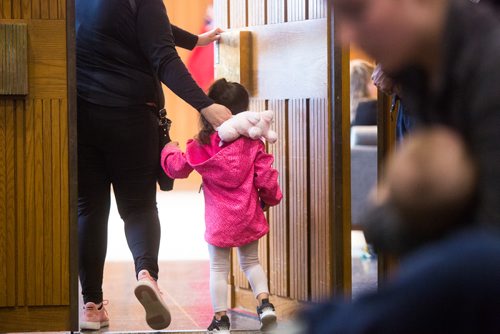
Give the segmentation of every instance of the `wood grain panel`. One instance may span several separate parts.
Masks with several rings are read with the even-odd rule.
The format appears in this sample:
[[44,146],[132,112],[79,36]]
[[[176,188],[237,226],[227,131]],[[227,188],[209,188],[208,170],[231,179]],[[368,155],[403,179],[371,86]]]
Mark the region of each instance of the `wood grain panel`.
[[16,194],[15,189],[15,121],[14,108],[15,102],[7,100],[6,103],[5,113],[6,117],[6,168],[6,189],[7,229],[6,233],[7,237],[6,249],[7,263],[7,306],[15,306],[16,298],[15,299],[16,289],[16,276],[11,274],[16,272],[15,235],[16,226],[15,217],[16,210],[15,203]]
[[21,6],[22,18],[25,19],[31,19],[32,15],[32,5],[31,0],[20,0],[21,2]]
[[229,0],[214,0],[214,22],[215,26],[217,26],[223,29],[228,29],[230,24],[229,5]]
[[61,161],[61,143],[59,130],[61,126],[60,119],[60,110],[61,100],[55,99],[50,101],[52,134],[51,160],[52,166],[51,176],[52,208],[52,248],[50,251],[52,254],[51,258],[52,276],[52,286],[55,287],[51,296],[53,305],[61,305],[61,283],[62,279],[61,264],[61,251],[63,239],[61,237],[61,192],[65,192],[61,190],[61,174],[62,170]]
[[34,20],[29,26],[30,55],[29,58],[30,63],[29,72],[29,89],[31,98],[41,98],[46,99],[57,98],[62,99],[66,98],[67,83],[66,72],[66,53],[65,42],[66,38],[65,21],[61,20]]
[[288,279],[289,275],[289,224],[288,203],[289,199],[288,180],[288,120],[287,111],[288,105],[287,101],[281,100],[271,100],[268,104],[268,108],[275,111],[275,119],[274,128],[278,134],[279,138],[277,143],[269,146],[270,152],[274,155],[275,159],[274,167],[279,171],[279,182],[284,196],[282,202],[277,206],[270,209],[269,216],[270,230],[269,239],[269,244],[270,290],[272,294],[285,297],[289,296],[289,283]]
[[0,24],[0,95],[24,95],[28,94],[28,32],[27,25],[23,23],[18,23],[14,24]]
[[[25,148],[26,136],[16,135],[16,155],[15,159],[16,163],[16,201],[16,228],[17,228],[15,241],[16,239],[17,265],[16,271],[17,291],[17,301],[16,305],[25,305],[26,291],[26,287],[25,283],[26,277],[26,252],[25,248],[26,238],[25,230],[26,222],[26,205],[25,196],[21,196],[25,193],[26,176],[25,155]],[[23,134],[25,127],[25,111],[26,105],[25,101],[19,100],[16,103],[16,130],[16,134]]]
[[308,19],[315,19],[326,18],[328,13],[327,9],[328,5],[327,6],[328,2],[324,0],[308,0]]
[[305,0],[287,0],[287,20],[288,22],[299,21],[303,21],[308,19],[308,2]]
[[248,0],[248,25],[250,26],[263,25],[267,23],[267,6],[266,2],[270,0]]
[[303,301],[308,300],[309,278],[308,274],[309,264],[308,237],[309,221],[309,196],[308,181],[309,177],[308,136],[308,104],[307,100],[290,100],[289,105],[288,117],[289,145],[289,191],[290,195],[288,201],[290,213],[289,219],[290,223],[289,241],[290,247],[290,298],[297,299]]
[[[61,224],[61,255],[60,259],[61,263],[61,300],[60,305],[70,305],[70,288],[72,285],[69,278],[75,273],[70,273],[70,244],[64,241],[70,234],[70,229],[71,217],[74,213],[70,212],[70,192],[66,191],[71,188],[70,181],[70,174],[72,171],[61,173],[61,196],[60,200]],[[69,129],[70,125],[69,118],[68,104],[67,100],[61,100],[60,121],[60,126],[59,130],[60,138],[60,156],[61,170],[64,171],[70,166],[70,134]]]
[[286,14],[287,16],[286,5],[286,0],[267,0],[267,12],[268,24],[270,24],[283,23],[287,21]]
[[246,27],[248,22],[247,13],[247,0],[230,0],[230,16],[229,20],[231,29],[238,28]]
[[331,178],[329,167],[329,128],[328,130],[329,119],[327,107],[328,103],[327,99],[312,99],[310,102],[309,125],[310,141],[309,145],[310,159],[310,189],[310,230],[309,234],[310,250],[310,264],[311,300],[318,302],[323,300],[331,295],[331,286],[332,282],[331,271],[331,242],[330,238],[331,234],[329,207],[330,195],[330,190],[329,186]]
[[[0,99],[0,287],[7,287],[7,210],[6,193],[7,181],[6,168],[7,164],[6,155],[6,134],[7,130],[6,123],[6,101]],[[7,289],[0,289],[0,306],[7,306]]]
[[34,181],[35,197],[35,234],[34,238],[35,244],[35,278],[27,284],[35,284],[35,305],[43,305],[44,297],[44,238],[44,218],[45,214],[44,205],[44,165],[43,120],[43,100],[34,100],[34,133],[35,177]]
[[25,153],[25,192],[24,196],[26,205],[25,228],[26,236],[26,245],[21,244],[20,247],[26,247],[26,294],[27,296],[26,305],[36,305],[36,287],[35,283],[37,279],[35,251],[36,225],[35,186],[35,133],[34,129],[35,119],[35,111],[34,113],[35,104],[33,100],[26,101],[25,118],[25,136],[26,140]]

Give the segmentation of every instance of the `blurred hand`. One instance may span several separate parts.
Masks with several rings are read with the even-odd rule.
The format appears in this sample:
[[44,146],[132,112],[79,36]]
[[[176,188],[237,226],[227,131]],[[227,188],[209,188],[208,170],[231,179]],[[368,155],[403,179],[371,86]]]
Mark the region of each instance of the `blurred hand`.
[[372,78],[374,85],[384,93],[388,95],[392,95],[396,93],[395,90],[395,84],[393,80],[385,73],[380,64],[378,64],[375,69],[372,75]]
[[224,122],[232,117],[232,114],[230,110],[224,106],[219,104],[213,104],[208,107],[201,110],[201,113],[210,124],[216,129]]
[[221,28],[217,28],[212,30],[205,33],[199,35],[198,37],[198,41],[197,46],[205,46],[209,45],[209,44],[219,40],[221,36],[220,35],[223,31]]

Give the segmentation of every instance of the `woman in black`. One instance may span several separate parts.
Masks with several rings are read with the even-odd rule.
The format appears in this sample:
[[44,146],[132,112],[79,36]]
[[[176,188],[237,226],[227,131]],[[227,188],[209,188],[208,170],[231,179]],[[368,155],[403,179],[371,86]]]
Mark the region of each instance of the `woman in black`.
[[85,307],[81,319],[81,329],[98,329],[107,325],[109,320],[103,305],[102,281],[107,244],[107,225],[110,207],[110,188],[112,184],[119,212],[125,223],[125,231],[129,247],[133,255],[138,281],[135,294],[146,310],[146,318],[150,326],[155,329],[166,328],[170,322],[170,314],[161,297],[156,281],[158,277],[158,254],[160,239],[160,226],[156,204],[156,181],[160,164],[158,151],[159,145],[157,112],[165,105],[160,81],[196,109],[215,127],[231,116],[230,111],[209,99],[194,81],[177,54],[176,45],[190,49],[217,39],[218,30],[201,38],[171,26],[162,0],[76,0],[78,115],[79,195],[78,201],[79,231],[79,270]]

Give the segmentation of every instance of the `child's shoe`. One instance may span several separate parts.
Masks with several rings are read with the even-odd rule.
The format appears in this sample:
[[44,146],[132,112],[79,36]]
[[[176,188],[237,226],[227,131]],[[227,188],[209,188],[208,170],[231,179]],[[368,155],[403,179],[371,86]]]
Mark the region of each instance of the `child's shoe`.
[[261,306],[257,307],[257,313],[259,317],[261,324],[261,331],[265,332],[266,331],[274,330],[277,326],[277,318],[274,305],[269,302],[269,299],[263,299]]
[[103,302],[98,305],[91,302],[89,302],[84,305],[83,309],[83,313],[80,319],[80,330],[98,330],[101,328],[109,326],[109,318]]
[[143,270],[139,272],[137,285],[135,289],[135,294],[140,303],[142,304],[146,312],[146,320],[148,324],[152,329],[159,330],[167,328],[170,324],[171,320],[171,315],[167,306],[163,299],[156,280],[152,278],[147,270]]
[[211,324],[210,325],[207,329],[208,334],[209,333],[220,333],[229,334],[230,332],[230,321],[228,315],[223,315],[220,320],[218,320],[214,317]]

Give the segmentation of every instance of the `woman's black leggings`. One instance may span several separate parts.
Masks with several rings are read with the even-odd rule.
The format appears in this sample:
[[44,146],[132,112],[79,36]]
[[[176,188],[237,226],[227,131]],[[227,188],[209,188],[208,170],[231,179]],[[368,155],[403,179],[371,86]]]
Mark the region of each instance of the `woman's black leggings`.
[[112,184],[120,216],[124,220],[126,238],[134,259],[136,273],[146,268],[154,278],[158,277],[158,255],[160,239],[160,226],[156,203],[156,182],[159,165],[159,150],[158,121],[153,110],[146,106],[119,108],[103,107],[78,99],[78,189],[79,272],[84,302],[100,303],[103,297],[102,288],[104,265],[107,247],[107,233],[110,204],[110,188]]

